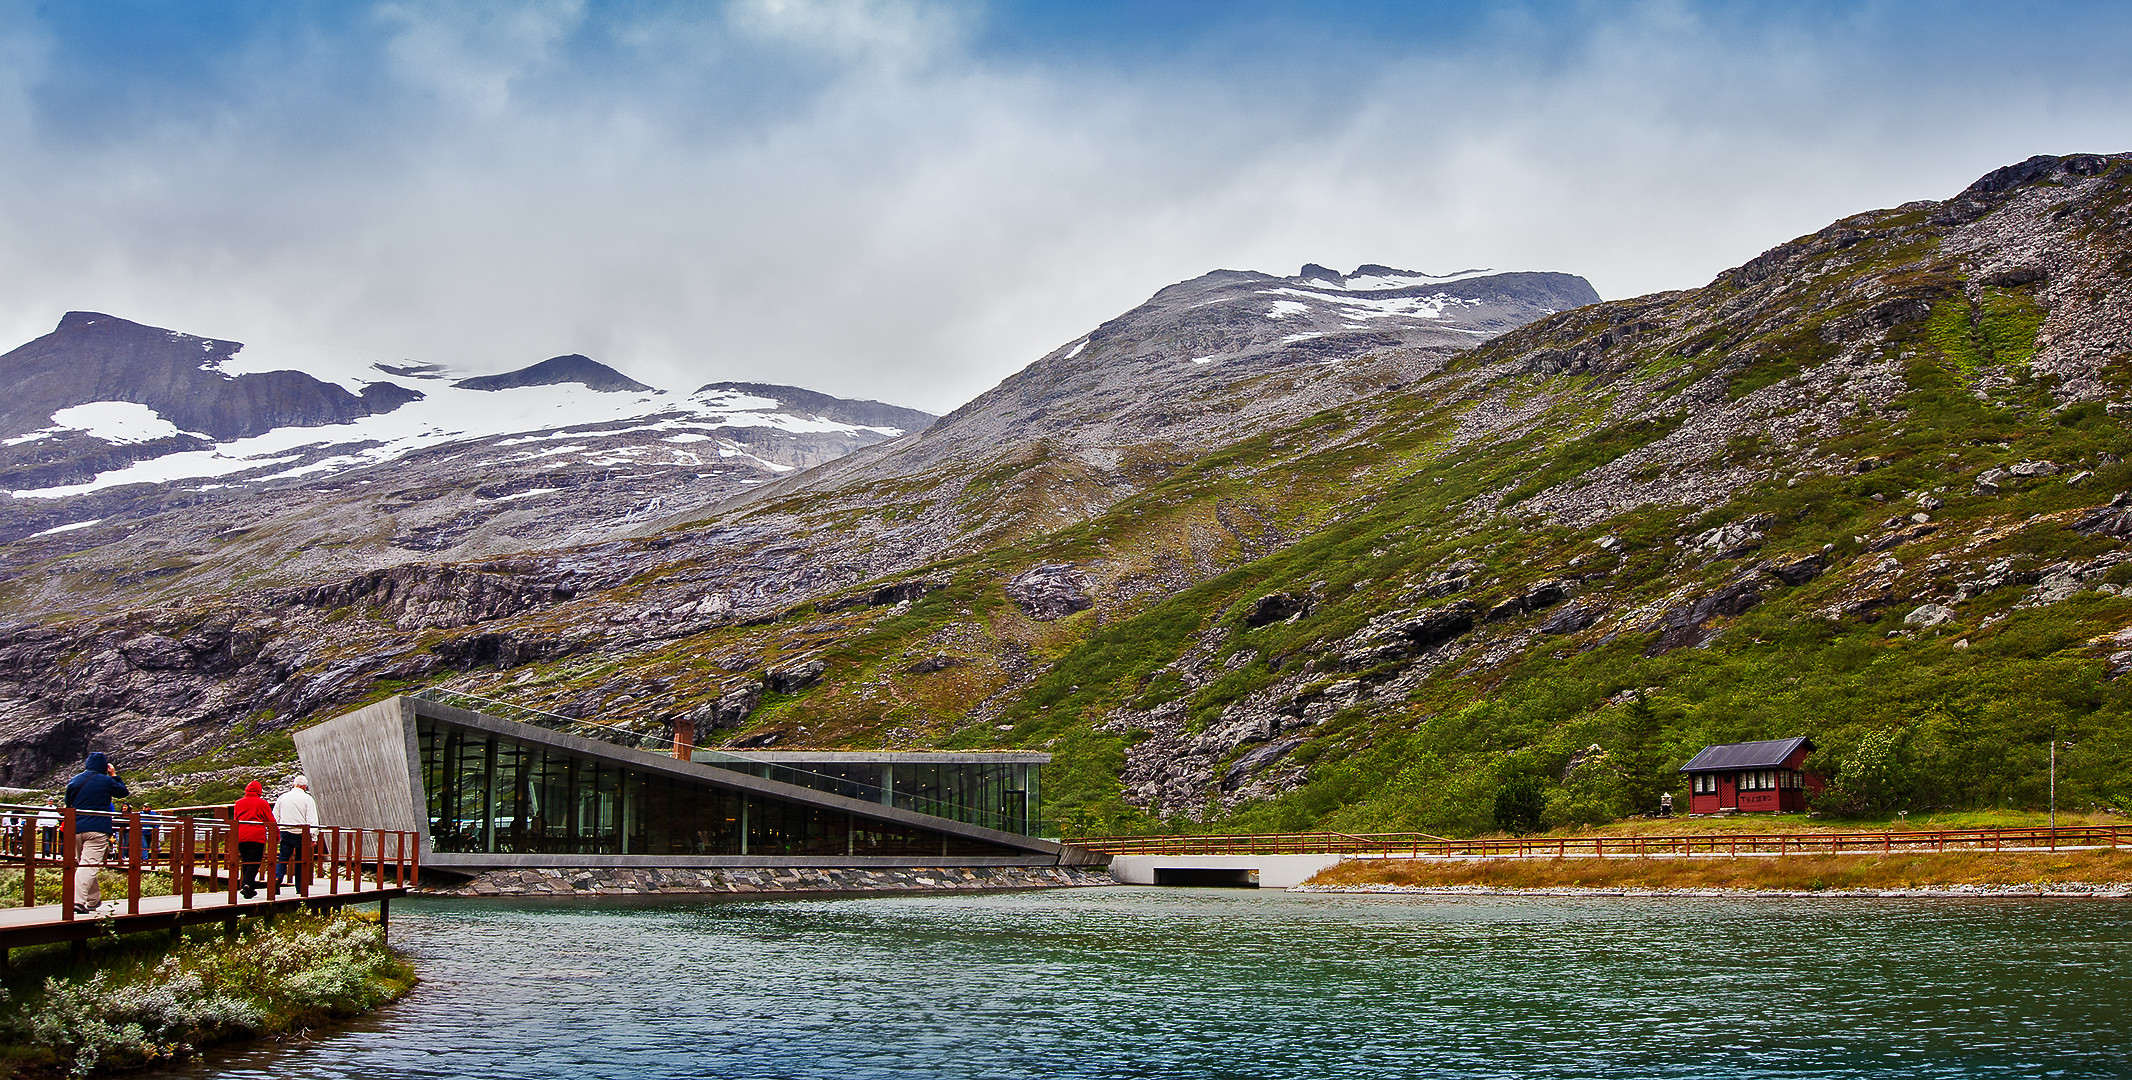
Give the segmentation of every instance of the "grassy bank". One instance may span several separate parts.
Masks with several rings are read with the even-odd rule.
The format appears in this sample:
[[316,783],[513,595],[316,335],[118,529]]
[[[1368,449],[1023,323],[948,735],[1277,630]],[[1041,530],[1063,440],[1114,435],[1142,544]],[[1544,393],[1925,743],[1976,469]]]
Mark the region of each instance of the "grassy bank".
[[[1758,813],[1700,817],[1632,818],[1607,824],[1564,827],[1533,834],[1537,838],[1578,837],[1761,834],[1800,834],[1987,829],[2044,828],[2051,823],[2049,813],[2039,810],[1981,809],[1971,810],[1924,811],[1903,816],[1888,814],[1840,818],[1802,813]],[[2116,813],[2060,811],[2055,821],[2060,828],[2127,825],[2127,817]],[[1487,836],[1507,835],[1491,831]]]
[[159,935],[115,936],[92,943],[87,960],[73,961],[65,944],[18,951],[0,983],[0,1080],[20,1080],[113,1071],[183,1058],[216,1043],[299,1032],[337,1018],[355,1015],[399,998],[416,982],[412,966],[384,943],[374,917],[351,914],[283,915],[272,928],[250,919],[236,938],[226,939],[218,927],[193,928],[178,945]]
[[1315,885],[1481,886],[1501,888],[1715,888],[1799,891],[2036,884],[2063,882],[2107,883],[2132,882],[2132,849],[2051,853],[2011,853],[1980,851],[1719,858],[1559,858],[1462,861],[1410,860],[1350,860],[1327,869],[1310,880]]

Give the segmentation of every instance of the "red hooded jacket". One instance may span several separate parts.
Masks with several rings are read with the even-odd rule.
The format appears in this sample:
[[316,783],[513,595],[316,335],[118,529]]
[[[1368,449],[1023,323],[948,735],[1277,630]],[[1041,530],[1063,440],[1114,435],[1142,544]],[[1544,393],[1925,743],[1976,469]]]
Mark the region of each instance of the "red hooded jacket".
[[263,786],[255,780],[247,785],[245,797],[237,801],[233,808],[239,842],[267,843],[276,824],[271,804],[263,798]]

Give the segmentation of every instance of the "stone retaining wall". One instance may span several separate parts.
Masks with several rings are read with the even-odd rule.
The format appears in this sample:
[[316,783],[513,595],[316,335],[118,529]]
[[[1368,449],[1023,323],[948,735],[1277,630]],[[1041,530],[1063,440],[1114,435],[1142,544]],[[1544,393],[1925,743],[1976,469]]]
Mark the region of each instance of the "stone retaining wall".
[[918,891],[964,891],[1066,887],[1117,884],[1107,871],[1098,867],[798,868],[605,868],[490,870],[460,885],[420,890],[425,894],[443,896],[538,896],[787,893],[848,893]]

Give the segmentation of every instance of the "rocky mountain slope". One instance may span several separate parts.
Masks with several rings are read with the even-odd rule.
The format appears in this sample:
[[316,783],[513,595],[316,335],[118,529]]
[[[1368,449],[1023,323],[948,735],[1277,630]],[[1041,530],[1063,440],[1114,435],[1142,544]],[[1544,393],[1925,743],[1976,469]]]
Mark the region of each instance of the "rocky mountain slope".
[[1330,279],[1201,278],[1071,344],[934,426],[608,544],[484,563],[404,566],[306,590],[267,591],[17,630],[0,648],[8,776],[42,777],[96,739],[204,776],[233,721],[256,739],[343,705],[426,680],[656,731],[683,715],[728,743],[1049,748],[1048,808],[1075,832],[1155,827],[1481,830],[1506,785],[1538,785],[1554,821],[1595,820],[1645,806],[1704,742],[1807,734],[1823,747],[1817,762],[1855,806],[2038,803],[2056,740],[2061,801],[2125,806],[2132,702],[2116,673],[2131,668],[2132,453],[2132,156],[2075,155],[2010,165],[1949,199],[1862,213],[1777,247],[1701,288],[1597,305],[1531,300],[1560,310],[1476,345],[1445,340],[1442,326],[1349,319]]
[[685,395],[654,389],[583,355],[558,356],[512,372],[462,378],[434,364],[311,362],[318,375],[277,366],[285,357],[92,313],[74,312],[52,333],[0,357],[0,379],[17,388],[0,414],[0,612],[17,619],[139,606],[246,586],[293,586],[417,560],[460,559],[579,543],[621,533],[681,506],[701,505],[932,423],[930,413],[767,384],[714,382]]

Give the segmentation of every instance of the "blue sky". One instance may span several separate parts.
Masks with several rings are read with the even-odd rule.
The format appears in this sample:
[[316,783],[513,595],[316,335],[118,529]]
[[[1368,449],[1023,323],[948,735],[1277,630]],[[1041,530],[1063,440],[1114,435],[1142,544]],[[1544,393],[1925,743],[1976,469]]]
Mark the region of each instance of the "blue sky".
[[2035,154],[2132,149],[2132,4],[1264,3],[1260,2],[910,3],[901,0],[475,4],[0,1],[0,344],[28,340],[71,308],[92,308],[202,334],[489,371],[580,350],[667,387],[755,378],[945,410],[1169,283],[1221,266],[1291,273],[1301,263],[1565,270],[1586,275],[1608,298],[1697,285],[1769,246],[1861,209],[1950,195],[1987,170]]

